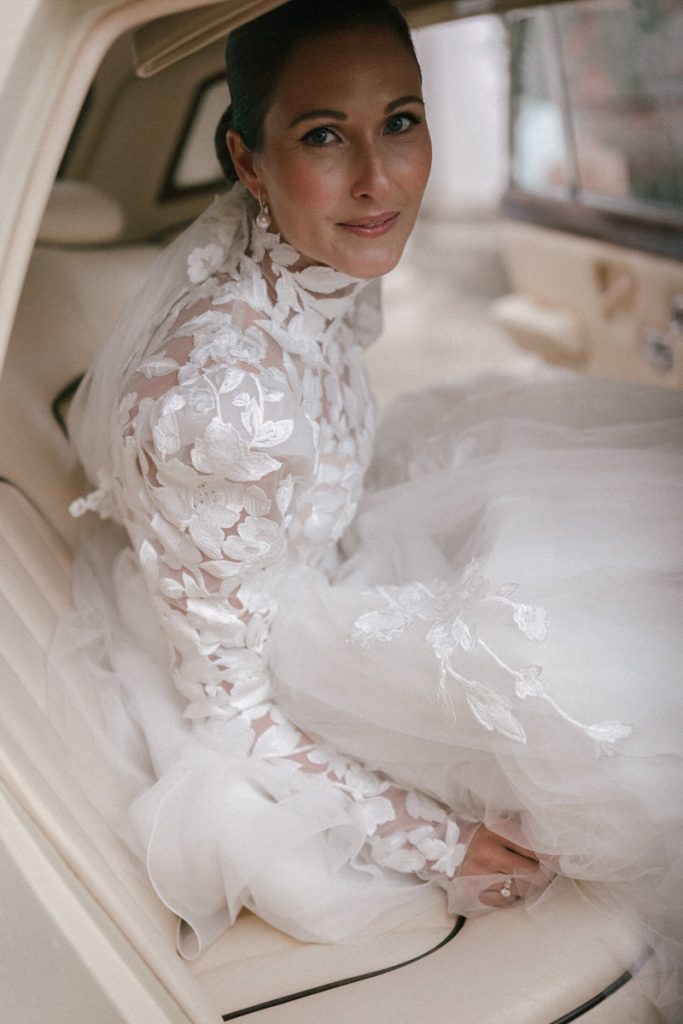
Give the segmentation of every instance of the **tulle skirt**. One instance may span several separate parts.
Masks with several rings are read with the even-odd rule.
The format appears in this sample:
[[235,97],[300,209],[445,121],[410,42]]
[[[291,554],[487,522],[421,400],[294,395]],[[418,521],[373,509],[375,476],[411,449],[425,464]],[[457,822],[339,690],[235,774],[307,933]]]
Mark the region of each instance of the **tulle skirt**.
[[[363,502],[344,542],[339,569],[332,580],[309,567],[295,566],[286,574],[269,645],[278,703],[292,721],[327,744],[534,848],[557,876],[576,879],[597,903],[634,919],[670,971],[683,962],[683,690],[680,670],[683,575],[683,394],[561,375],[530,383],[497,376],[402,398],[384,416]],[[345,811],[316,790],[317,780],[228,755],[210,735],[190,730],[164,670],[162,650],[130,553],[98,537],[80,570],[80,624],[91,614],[90,642],[78,644],[68,629],[60,633],[54,659],[60,702],[91,736],[93,761],[105,747],[119,783],[108,788],[118,820],[164,900],[192,925],[200,943],[211,940],[245,904],[300,938],[331,940],[364,926],[385,907],[420,896],[423,884],[373,867],[362,856],[363,833]],[[74,670],[74,650],[91,650],[106,643],[107,668]]]

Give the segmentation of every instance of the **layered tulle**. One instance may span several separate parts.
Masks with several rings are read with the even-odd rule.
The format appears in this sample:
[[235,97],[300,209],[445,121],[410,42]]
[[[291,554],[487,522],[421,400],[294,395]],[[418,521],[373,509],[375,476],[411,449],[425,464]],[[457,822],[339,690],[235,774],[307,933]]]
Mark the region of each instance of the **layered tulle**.
[[[362,505],[343,543],[344,559],[334,579],[297,564],[284,574],[269,646],[277,702],[294,723],[328,745],[539,851],[549,872],[583,882],[583,892],[609,911],[630,915],[657,953],[656,970],[668,972],[662,1002],[674,998],[683,945],[683,693],[679,684],[683,568],[683,396],[629,385],[561,377],[533,383],[491,378],[403,399],[385,416]],[[191,925],[182,940],[189,955],[222,931],[244,905],[299,938],[329,941],[362,928],[385,908],[420,896],[425,883],[378,867],[363,854],[364,831],[342,799],[336,805],[317,777],[228,753],[210,730],[189,726],[169,681],[166,648],[131,552],[116,527],[101,523],[79,556],[78,613],[62,624],[53,656],[53,686],[68,731],[91,738],[81,757],[108,762],[109,785],[93,794],[135,851],[163,900]],[[469,912],[476,897],[467,880],[456,879],[448,895],[453,912]]]
[[348,559],[332,585],[308,570],[292,578],[273,629],[271,657],[280,704],[299,725],[407,785],[414,785],[536,849],[558,875],[580,880],[596,903],[636,919],[659,956],[650,969],[673,971],[683,960],[683,692],[680,685],[680,627],[683,604],[683,396],[615,383],[562,378],[527,385],[490,379],[473,387],[407,396],[385,417],[364,502],[346,542]]

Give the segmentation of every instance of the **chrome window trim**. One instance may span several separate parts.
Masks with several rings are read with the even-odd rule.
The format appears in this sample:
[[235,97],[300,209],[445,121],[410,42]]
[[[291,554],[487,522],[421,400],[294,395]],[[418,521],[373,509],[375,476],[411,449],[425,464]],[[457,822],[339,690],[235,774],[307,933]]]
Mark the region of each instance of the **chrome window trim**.
[[677,213],[662,213],[645,204],[621,204],[617,201],[583,193],[578,201],[559,199],[550,195],[527,191],[512,185],[505,192],[502,202],[502,213],[513,220],[518,220],[552,229],[593,238],[613,244],[646,252],[669,259],[683,260],[683,218]]

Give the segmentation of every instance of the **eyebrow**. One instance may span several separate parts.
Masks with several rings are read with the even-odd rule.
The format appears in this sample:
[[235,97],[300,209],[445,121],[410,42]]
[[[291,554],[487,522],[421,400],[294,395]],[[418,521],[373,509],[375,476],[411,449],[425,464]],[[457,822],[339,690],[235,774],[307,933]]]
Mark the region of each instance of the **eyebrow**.
[[395,100],[388,104],[385,110],[385,114],[388,114],[397,108],[408,104],[417,103],[424,107],[425,105],[423,99],[416,95],[406,95]]
[[347,115],[343,112],[338,110],[328,109],[325,108],[308,111],[298,116],[290,122],[288,127],[291,128],[306,120],[322,118],[339,121],[343,121],[347,119]]
[[[322,108],[304,112],[291,121],[287,128],[291,129],[304,121],[323,118],[338,121],[344,121],[348,119],[348,115],[342,111],[329,108]],[[412,103],[417,103],[424,106],[424,102],[418,95],[406,95],[390,102],[385,109],[385,114],[389,114],[396,109],[401,106]]]

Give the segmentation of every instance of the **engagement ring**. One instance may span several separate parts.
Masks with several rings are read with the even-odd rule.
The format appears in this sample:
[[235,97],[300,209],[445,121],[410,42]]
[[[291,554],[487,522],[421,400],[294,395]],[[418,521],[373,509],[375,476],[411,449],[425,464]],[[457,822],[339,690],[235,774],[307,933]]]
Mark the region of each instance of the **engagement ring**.
[[508,899],[512,896],[512,878],[508,877],[504,882],[502,887],[500,891],[503,898]]

